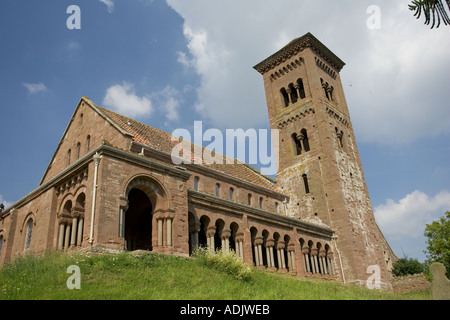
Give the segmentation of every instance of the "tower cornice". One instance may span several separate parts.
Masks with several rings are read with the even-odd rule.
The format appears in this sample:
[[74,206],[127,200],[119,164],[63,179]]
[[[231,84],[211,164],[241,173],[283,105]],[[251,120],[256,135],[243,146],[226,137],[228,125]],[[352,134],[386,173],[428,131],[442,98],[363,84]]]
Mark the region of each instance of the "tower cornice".
[[316,38],[310,33],[308,33],[303,36],[293,40],[284,47],[258,64],[254,66],[254,69],[263,74],[279,65],[305,49],[309,48],[334,68],[338,73],[346,64],[338,57]]

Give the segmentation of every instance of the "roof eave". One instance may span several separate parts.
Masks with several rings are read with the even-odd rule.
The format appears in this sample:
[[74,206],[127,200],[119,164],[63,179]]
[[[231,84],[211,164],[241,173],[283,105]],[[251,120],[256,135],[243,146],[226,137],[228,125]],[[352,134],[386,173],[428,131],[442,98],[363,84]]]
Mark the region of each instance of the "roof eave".
[[315,37],[310,32],[301,37],[293,40],[281,49],[256,65],[254,67],[259,73],[264,74],[298,53],[308,48],[312,50],[339,72],[340,72],[345,65],[345,63]]

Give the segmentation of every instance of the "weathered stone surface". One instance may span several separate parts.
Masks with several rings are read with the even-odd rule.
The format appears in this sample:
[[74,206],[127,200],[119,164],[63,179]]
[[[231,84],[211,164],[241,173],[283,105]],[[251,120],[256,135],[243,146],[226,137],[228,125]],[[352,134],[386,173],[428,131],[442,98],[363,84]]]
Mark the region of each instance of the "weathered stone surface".
[[430,289],[430,283],[424,274],[420,273],[421,274],[417,274],[399,277],[393,277],[392,282],[393,291],[397,293],[406,293],[416,291],[420,291]]
[[430,267],[430,272],[433,278],[431,286],[431,294],[433,300],[450,300],[450,280],[446,276],[446,269],[444,265],[440,263],[433,263]]

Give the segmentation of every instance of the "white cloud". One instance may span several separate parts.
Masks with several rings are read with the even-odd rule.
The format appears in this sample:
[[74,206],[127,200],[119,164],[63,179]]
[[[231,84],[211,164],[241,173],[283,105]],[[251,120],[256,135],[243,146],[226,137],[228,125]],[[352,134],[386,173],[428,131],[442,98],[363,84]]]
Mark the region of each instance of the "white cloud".
[[169,5],[184,18],[184,32],[188,45],[185,52],[178,53],[178,61],[187,67],[192,67],[201,79],[197,92],[196,110],[205,118],[210,119],[216,126],[257,126],[268,122],[263,84],[261,77],[252,67],[295,38],[311,32],[343,60],[348,63],[341,73],[345,92],[358,140],[387,144],[409,142],[424,136],[450,133],[450,109],[446,100],[446,86],[450,81],[450,61],[446,57],[450,49],[446,27],[432,30],[414,17],[408,9],[409,0],[399,0],[384,2],[379,5],[381,14],[381,30],[368,30],[367,25],[367,8],[373,4],[372,0],[353,1],[347,0],[300,1],[294,0],[264,1],[256,0],[241,1],[201,0],[188,1],[179,0],[166,0]]
[[400,239],[405,237],[416,238],[423,236],[426,224],[430,223],[434,220],[443,216],[444,212],[450,210],[450,192],[444,190],[434,196],[430,196],[420,191],[415,191],[401,199],[397,202],[389,198],[385,203],[374,208],[374,212],[377,222],[384,234],[392,239]]
[[47,90],[46,86],[42,83],[23,83],[23,86],[27,88],[29,93],[32,94],[38,93],[41,92],[46,92]]
[[[446,57],[450,49],[450,45],[446,28],[430,30],[420,20],[416,20],[406,8],[407,0],[397,0],[397,6],[392,3],[392,10],[382,10],[382,30],[366,32],[368,38],[359,59],[356,54],[349,53],[345,83],[354,83],[351,91],[345,88],[354,125],[362,141],[394,144],[414,141],[422,137],[450,133],[450,111],[445,100],[445,83],[449,83],[450,77],[446,71],[450,69],[450,62]],[[403,5],[400,9],[398,3]]]
[[107,8],[109,13],[111,13],[113,10],[114,6],[114,2],[111,0],[98,0],[103,3],[107,6]]
[[166,87],[163,91],[162,93],[165,99],[165,103],[163,105],[164,111],[165,109],[166,118],[171,121],[175,121],[179,120],[179,110],[180,102],[176,97],[179,93],[174,89],[170,87]]
[[67,45],[67,50],[72,51],[72,50],[76,50],[80,49],[81,46],[79,42],[71,40]]
[[164,114],[167,120],[171,122],[177,122],[180,118],[179,109],[181,102],[179,98],[178,99],[179,93],[177,90],[170,86],[167,86],[161,91],[153,94],[152,97],[156,102],[158,106],[158,110]]
[[114,85],[107,89],[103,102],[104,105],[109,107],[121,114],[134,118],[135,117],[148,116],[152,113],[153,109],[152,103],[148,98],[144,97],[138,97],[135,92],[132,84],[125,82],[122,85],[118,84]]

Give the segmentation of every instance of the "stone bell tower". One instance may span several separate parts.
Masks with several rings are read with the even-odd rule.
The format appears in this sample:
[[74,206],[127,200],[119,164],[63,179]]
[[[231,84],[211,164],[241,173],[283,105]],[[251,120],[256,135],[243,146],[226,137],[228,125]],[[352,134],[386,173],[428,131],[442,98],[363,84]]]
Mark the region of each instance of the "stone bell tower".
[[279,160],[276,180],[282,191],[290,197],[288,210],[290,216],[304,221],[327,226],[334,230],[336,238],[334,252],[340,253],[341,262],[338,268],[345,282],[365,283],[370,276],[367,270],[379,270],[379,282],[388,286],[390,274],[387,262],[390,256],[394,257],[384,237],[376,224],[363,172],[359,154],[339,73],[345,64],[334,54],[310,33],[292,41],[284,47],[254,67],[263,77],[271,129],[279,129]]

